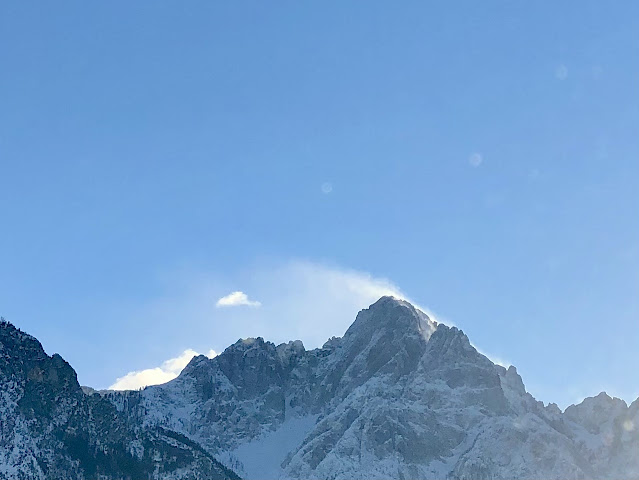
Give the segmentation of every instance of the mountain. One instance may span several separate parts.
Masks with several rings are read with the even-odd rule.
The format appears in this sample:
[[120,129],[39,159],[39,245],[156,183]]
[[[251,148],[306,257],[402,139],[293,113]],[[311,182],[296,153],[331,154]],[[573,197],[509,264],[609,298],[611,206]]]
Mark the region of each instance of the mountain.
[[261,338],[241,339],[215,358],[195,357],[174,381],[136,391],[96,391],[78,386],[73,370],[58,356],[48,357],[36,340],[3,323],[0,333],[1,396],[0,478],[97,478],[97,470],[106,478],[235,478],[231,470],[225,470],[214,458],[246,479],[559,479],[639,479],[639,399],[630,405],[603,393],[561,411],[554,403],[547,406],[531,397],[516,369],[500,367],[478,352],[460,329],[437,323],[407,302],[385,296],[360,313],[342,338],[331,338],[322,348],[307,351],[299,340],[277,346]]
[[156,425],[148,428],[142,428],[131,423],[107,400],[78,384],[75,371],[58,355],[48,356],[36,339],[22,332],[3,320],[0,324],[0,478],[10,480],[72,480],[95,479],[105,480],[126,479],[138,480],[149,479],[164,480],[193,479],[236,479],[240,477],[214,459],[210,453],[184,435]]
[[195,357],[176,380],[136,392],[100,392],[132,423],[147,428],[161,426],[181,433],[202,445],[209,452],[247,479],[554,479],[620,479],[639,478],[639,400],[630,405],[602,393],[562,412],[555,404],[545,406],[529,394],[515,368],[502,368],[477,351],[462,330],[437,323],[405,301],[385,296],[361,313],[342,338],[332,338],[320,349],[306,350],[299,340],[277,346],[260,338],[241,339],[215,358]]

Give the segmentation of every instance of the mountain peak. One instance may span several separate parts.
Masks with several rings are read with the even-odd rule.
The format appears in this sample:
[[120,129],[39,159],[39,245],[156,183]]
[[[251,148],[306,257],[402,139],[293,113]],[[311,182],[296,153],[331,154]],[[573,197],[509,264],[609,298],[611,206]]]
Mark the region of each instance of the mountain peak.
[[398,378],[414,369],[425,350],[431,335],[437,330],[437,325],[429,319],[427,315],[417,309],[408,302],[386,295],[366,309],[361,310],[341,340],[336,340],[324,348],[330,350],[333,344],[339,351],[331,361],[333,372],[325,382],[326,392],[329,396],[340,390],[338,397],[345,395],[378,373],[385,374]]
[[436,328],[436,324],[423,312],[416,308],[408,301],[391,296],[384,296],[367,308],[359,312],[356,319],[346,332],[345,338],[359,334],[369,335],[376,331],[394,329],[396,335],[403,333],[407,335],[418,334],[427,340]]
[[411,303],[404,299],[390,295],[386,295],[381,297],[375,302],[369,306],[369,309],[398,306],[403,306],[412,309],[416,309]]
[[567,407],[564,413],[571,420],[585,427],[588,431],[595,432],[599,432],[601,426],[611,418],[620,416],[624,414],[628,411],[628,406],[624,400],[614,397],[609,396],[606,392],[602,392],[593,397],[587,397],[581,403]]

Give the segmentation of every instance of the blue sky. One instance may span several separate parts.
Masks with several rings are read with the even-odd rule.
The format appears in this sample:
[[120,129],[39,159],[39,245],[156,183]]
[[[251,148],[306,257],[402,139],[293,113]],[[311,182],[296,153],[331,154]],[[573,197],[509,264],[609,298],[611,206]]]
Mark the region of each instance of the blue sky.
[[[639,3],[568,1],[551,5],[540,2],[331,2],[65,2],[5,2],[0,9],[0,313],[41,340],[49,353],[60,352],[76,369],[82,383],[104,388],[126,373],[157,366],[187,350],[220,351],[239,336],[258,335],[278,341],[300,337],[311,348],[330,335],[341,335],[359,310],[379,292],[397,291],[464,330],[482,351],[517,366],[529,390],[540,399],[566,405],[604,389],[629,401],[639,394],[636,373],[639,362],[639,156]],[[261,305],[216,308],[218,298],[238,290]]]

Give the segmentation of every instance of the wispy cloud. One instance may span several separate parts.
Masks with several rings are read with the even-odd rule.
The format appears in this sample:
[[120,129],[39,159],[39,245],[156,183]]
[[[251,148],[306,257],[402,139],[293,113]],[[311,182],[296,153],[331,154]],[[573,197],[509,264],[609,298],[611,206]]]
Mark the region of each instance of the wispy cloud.
[[224,307],[245,306],[256,307],[260,307],[262,302],[249,300],[248,296],[244,292],[236,291],[222,297],[217,301],[216,306],[217,308]]
[[[177,377],[180,373],[193,357],[200,354],[192,349],[187,349],[182,354],[177,357],[164,361],[160,366],[142,370],[129,372],[124,376],[119,378],[108,388],[112,390],[135,390],[147,386],[165,383]],[[214,350],[210,350],[207,354],[208,358],[212,358],[218,354]]]
[[234,283],[244,284],[263,302],[261,309],[226,309],[217,316],[216,325],[224,324],[216,333],[216,338],[221,331],[235,332],[230,341],[246,336],[261,336],[276,343],[297,339],[302,340],[307,348],[315,348],[322,345],[330,336],[341,336],[354,320],[357,313],[385,295],[390,295],[415,303],[396,285],[388,279],[366,272],[323,263],[300,260],[294,260],[283,263],[253,268],[240,279],[234,279]]
[[[169,346],[173,341],[202,347],[202,342],[221,350],[241,338],[261,336],[275,344],[300,339],[308,349],[322,346],[331,336],[341,336],[353,322],[358,312],[375,302],[382,296],[389,295],[409,301],[428,314],[434,320],[438,321],[433,314],[410,298],[395,284],[386,278],[366,272],[323,263],[301,260],[262,264],[228,277],[223,277],[195,272],[174,272],[166,277],[172,282],[166,286],[167,295],[141,306],[131,315],[133,324],[143,319],[144,325],[153,326],[144,330],[148,344]],[[185,366],[193,355],[193,350],[178,357],[191,356],[179,363],[169,361],[158,367],[132,372],[112,383],[110,388],[126,389],[165,382],[175,377],[181,369],[174,365]],[[227,295],[230,285],[245,285],[246,290],[259,299],[260,308],[238,308],[237,305],[253,305],[259,304],[240,290]],[[167,339],[166,329],[171,329],[171,340]],[[181,328],[175,328],[175,322],[179,318]]]

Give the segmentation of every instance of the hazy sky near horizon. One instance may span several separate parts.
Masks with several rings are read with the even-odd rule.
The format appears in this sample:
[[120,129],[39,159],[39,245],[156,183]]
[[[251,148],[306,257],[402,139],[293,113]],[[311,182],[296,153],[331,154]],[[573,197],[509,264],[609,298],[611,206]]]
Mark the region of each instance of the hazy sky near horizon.
[[342,335],[358,311],[384,293],[399,293],[463,329],[474,344],[492,357],[517,366],[529,391],[541,400],[566,405],[604,389],[629,401],[639,396],[639,138],[639,3],[630,1],[502,2],[271,2],[3,2],[0,11],[0,314],[40,339],[48,353],[58,352],[75,367],[81,383],[103,388],[132,371],[165,367],[178,371],[185,352],[219,352],[241,336],[261,336],[278,342],[301,337],[310,349],[332,335]]

